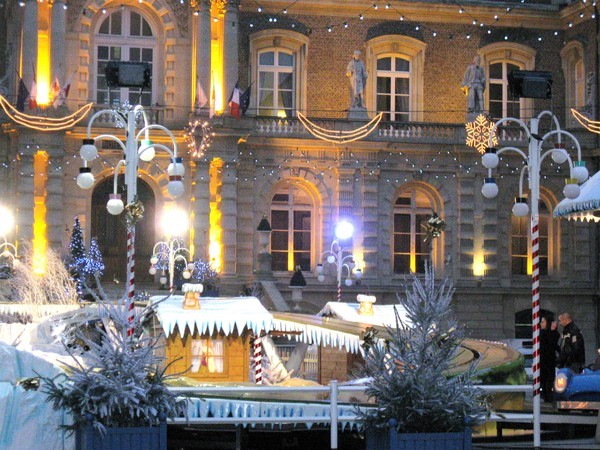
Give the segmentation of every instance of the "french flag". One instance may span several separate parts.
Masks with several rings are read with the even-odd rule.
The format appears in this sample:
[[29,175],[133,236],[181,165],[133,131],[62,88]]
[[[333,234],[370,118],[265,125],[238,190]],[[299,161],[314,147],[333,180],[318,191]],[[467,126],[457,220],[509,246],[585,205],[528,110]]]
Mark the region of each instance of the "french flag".
[[230,115],[238,119],[238,121],[241,117],[240,98],[241,92],[237,83],[236,83],[229,101]]

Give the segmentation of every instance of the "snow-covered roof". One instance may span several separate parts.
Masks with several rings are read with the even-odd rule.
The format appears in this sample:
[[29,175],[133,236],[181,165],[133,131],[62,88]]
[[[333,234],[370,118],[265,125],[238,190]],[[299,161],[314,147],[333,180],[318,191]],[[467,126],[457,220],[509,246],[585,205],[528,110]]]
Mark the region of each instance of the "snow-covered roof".
[[553,213],[554,217],[560,217],[572,219],[591,220],[597,220],[591,212],[600,209],[600,172],[597,173],[582,184],[579,196],[574,199],[564,198],[556,207]]
[[407,316],[405,309],[400,305],[381,305],[373,304],[374,315],[362,315],[358,313],[360,303],[328,302],[322,310],[317,313],[318,316],[332,317],[343,320],[352,322],[375,325],[382,326],[384,325],[392,327],[396,327],[396,320],[394,312],[394,306],[399,314],[401,321],[405,324],[411,324]]
[[[196,330],[198,334],[212,334],[216,332],[222,332],[227,336],[236,330],[239,334],[246,328],[258,334],[262,331],[269,332],[273,327],[272,316],[256,297],[222,297],[214,298],[208,297],[200,299],[201,309],[197,310],[183,309],[183,296],[175,295],[160,303],[157,308],[157,316],[167,336],[172,334],[177,324],[180,335],[183,337],[187,328],[192,333]],[[164,298],[160,296],[151,297],[150,301],[154,302]]]
[[[324,345],[340,348],[345,347],[347,351],[356,353],[360,352],[361,337],[364,327],[319,317],[290,313],[269,313],[256,297],[236,297],[200,298],[201,309],[197,310],[183,309],[183,296],[175,295],[161,302],[157,307],[157,316],[167,336],[171,335],[177,326],[179,334],[183,337],[187,329],[190,333],[211,334],[222,331],[226,336],[236,331],[240,333],[245,329],[251,330],[258,335],[262,332],[278,331],[284,334],[288,334],[297,340],[311,344]],[[158,296],[150,298],[151,301],[158,301],[164,297]]]

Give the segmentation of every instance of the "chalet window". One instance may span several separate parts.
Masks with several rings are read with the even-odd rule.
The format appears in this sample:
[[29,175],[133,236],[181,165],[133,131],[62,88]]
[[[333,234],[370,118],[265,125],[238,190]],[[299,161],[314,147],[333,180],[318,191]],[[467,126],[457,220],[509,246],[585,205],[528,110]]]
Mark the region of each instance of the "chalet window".
[[115,107],[126,101],[133,105],[140,104],[147,106],[152,105],[153,97],[152,86],[146,87],[140,92],[140,88],[109,88],[106,82],[105,73],[106,64],[111,60],[148,63],[152,69],[157,50],[157,41],[148,20],[139,12],[127,6],[108,14],[100,23],[95,39],[96,64],[95,83],[96,102],[101,105],[107,105]]
[[224,339],[216,338],[218,339],[192,339],[191,344],[191,373],[199,373],[204,366],[209,373],[224,373],[224,360],[225,356],[224,345],[225,347]]

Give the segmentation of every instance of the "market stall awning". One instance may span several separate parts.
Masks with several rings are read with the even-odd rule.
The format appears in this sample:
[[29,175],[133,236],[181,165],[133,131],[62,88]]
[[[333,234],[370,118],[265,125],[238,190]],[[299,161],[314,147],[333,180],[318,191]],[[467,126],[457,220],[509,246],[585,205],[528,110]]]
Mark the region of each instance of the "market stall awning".
[[598,172],[581,185],[581,190],[579,196],[574,199],[565,198],[554,208],[553,216],[559,218],[563,218],[579,220],[583,220],[600,222],[600,172]]

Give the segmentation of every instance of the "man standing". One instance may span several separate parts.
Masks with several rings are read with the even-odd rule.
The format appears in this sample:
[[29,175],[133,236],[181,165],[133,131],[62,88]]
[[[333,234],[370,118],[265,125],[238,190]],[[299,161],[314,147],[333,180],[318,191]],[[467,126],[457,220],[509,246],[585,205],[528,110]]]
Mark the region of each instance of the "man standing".
[[576,373],[580,373],[585,365],[585,353],[584,340],[581,332],[572,319],[570,313],[564,312],[559,317],[560,324],[563,328],[558,363],[558,368],[569,368]]
[[363,98],[363,92],[366,84],[367,76],[366,68],[363,62],[359,59],[361,52],[356,50],[353,55],[353,59],[348,64],[346,74],[350,81],[351,87],[351,108],[357,107],[362,108],[364,107]]
[[484,112],[484,100],[483,95],[485,88],[486,81],[484,69],[480,66],[481,60],[478,54],[466,70],[461,86],[465,90],[468,97],[468,113],[480,114]]

